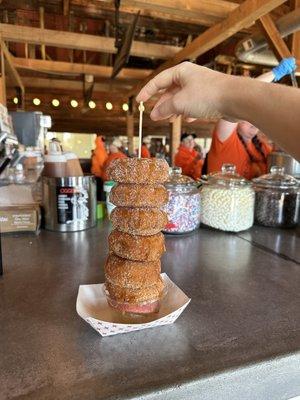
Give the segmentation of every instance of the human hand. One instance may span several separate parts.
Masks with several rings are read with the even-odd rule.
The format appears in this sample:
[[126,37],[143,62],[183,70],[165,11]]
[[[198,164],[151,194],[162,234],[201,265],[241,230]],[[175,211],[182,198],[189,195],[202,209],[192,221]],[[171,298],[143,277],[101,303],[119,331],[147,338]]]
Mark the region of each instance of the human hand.
[[222,98],[225,88],[225,84],[229,78],[223,74],[189,62],[184,62],[176,66],[168,69],[160,73],[147,83],[137,96],[136,100],[145,102],[154,95],[160,94],[161,96],[155,105],[150,115],[153,120],[161,120],[168,119],[172,121],[179,115],[183,115],[188,121],[196,118],[213,119],[222,117]]
[[293,73],[296,69],[297,68],[296,61],[294,57],[290,57],[288,58],[284,58],[279,64],[279,65],[273,68],[272,71],[275,77],[274,80],[275,82],[280,80],[280,79],[286,75]]

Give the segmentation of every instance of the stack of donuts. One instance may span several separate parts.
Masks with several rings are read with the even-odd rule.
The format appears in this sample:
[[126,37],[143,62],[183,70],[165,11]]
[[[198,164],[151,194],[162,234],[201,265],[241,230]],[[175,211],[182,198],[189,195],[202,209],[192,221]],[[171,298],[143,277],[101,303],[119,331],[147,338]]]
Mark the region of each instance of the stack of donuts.
[[109,255],[105,265],[105,280],[108,302],[110,306],[122,312],[144,314],[157,311],[160,299],[164,289],[164,285],[160,275],[161,269],[160,257],[165,250],[164,237],[161,231],[167,223],[167,215],[160,209],[168,200],[167,192],[162,184],[168,179],[168,164],[162,159],[135,159],[127,158],[115,160],[111,165],[108,172],[109,178],[117,183],[110,193],[110,200],[116,206],[111,215],[113,230],[109,236]]

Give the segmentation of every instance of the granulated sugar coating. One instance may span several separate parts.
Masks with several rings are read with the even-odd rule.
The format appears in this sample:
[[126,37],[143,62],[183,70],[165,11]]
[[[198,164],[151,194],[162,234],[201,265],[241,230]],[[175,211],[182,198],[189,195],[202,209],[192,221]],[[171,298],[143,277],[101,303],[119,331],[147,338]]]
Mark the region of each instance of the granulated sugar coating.
[[166,213],[156,208],[140,208],[122,207],[118,207],[113,210],[111,217],[111,221],[114,229],[134,235],[153,235],[159,233],[166,225],[168,221]]
[[144,262],[127,260],[119,257],[115,255],[111,254],[108,258],[106,262],[105,268],[105,272],[106,282],[109,282],[111,284],[133,289],[140,289],[157,284],[160,280],[161,263],[160,260],[154,261]]
[[110,199],[116,206],[110,217],[113,229],[109,237],[109,255],[105,268],[106,293],[108,304],[113,308],[123,313],[146,314],[158,312],[164,292],[164,284],[160,276],[161,268],[159,259],[165,250],[164,237],[160,232],[168,221],[167,214],[160,209],[168,200],[168,193],[162,184],[168,179],[169,168],[167,162],[161,159],[137,159],[127,158],[115,160],[108,169],[108,178],[118,183],[110,192]]
[[108,176],[110,180],[121,183],[144,184],[152,185],[154,184],[163,183],[168,180],[169,172],[169,168],[168,164],[165,160],[161,159],[148,159],[126,158],[121,159],[117,159],[110,164],[107,171]]
[[109,248],[111,252],[121,257],[129,260],[146,261],[152,261],[159,260],[165,250],[164,237],[163,233],[157,233],[159,234],[149,236],[131,235],[127,233],[114,230],[109,236]]
[[130,207],[143,207],[160,208],[168,202],[168,193],[164,186],[162,185],[126,184],[117,184],[110,193],[110,200],[115,206]]
[[148,301],[155,300],[160,298],[164,289],[164,285],[160,276],[159,277],[156,284],[142,288],[136,289],[129,288],[125,286],[120,286],[112,284],[106,280],[106,287],[108,291],[110,296],[113,300],[117,300],[119,302],[126,302],[134,304],[141,304]]

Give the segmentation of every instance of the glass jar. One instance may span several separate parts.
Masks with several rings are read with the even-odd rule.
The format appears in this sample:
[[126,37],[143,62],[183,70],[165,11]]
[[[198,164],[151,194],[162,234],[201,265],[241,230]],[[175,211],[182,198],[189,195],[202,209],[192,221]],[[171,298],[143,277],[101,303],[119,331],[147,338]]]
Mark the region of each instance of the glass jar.
[[248,229],[253,225],[254,215],[254,208],[255,194],[250,182],[245,179],[236,173],[236,167],[232,164],[223,164],[221,172],[214,173],[207,175],[207,181],[203,181],[201,189],[201,222],[208,226],[225,231],[236,232],[242,231]]
[[182,175],[182,169],[178,167],[170,168],[169,179],[165,184],[167,190],[169,195],[169,199],[167,204],[164,209],[168,216],[168,223],[162,232],[176,234],[181,234],[190,232],[198,228],[200,224],[200,194],[196,183],[192,178]]
[[108,217],[109,219],[114,208],[116,208],[114,204],[110,202],[110,193],[112,189],[116,184],[116,182],[112,181],[105,181],[104,184],[103,189],[106,194],[106,205]]
[[255,192],[255,223],[266,226],[273,227],[290,228],[296,226],[298,222],[300,197],[300,186],[298,181],[293,177],[284,173],[284,167],[274,166],[270,168],[270,173],[262,176],[253,180]]

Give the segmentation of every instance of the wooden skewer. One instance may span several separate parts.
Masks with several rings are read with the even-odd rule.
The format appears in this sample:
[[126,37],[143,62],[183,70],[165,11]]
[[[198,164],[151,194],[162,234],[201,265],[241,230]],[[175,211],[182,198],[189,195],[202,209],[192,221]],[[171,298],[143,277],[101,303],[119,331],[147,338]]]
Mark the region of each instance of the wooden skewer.
[[145,109],[143,102],[140,102],[139,106],[138,108],[140,113],[139,116],[139,139],[138,154],[138,158],[141,158],[142,139],[142,129],[143,117],[143,113]]

